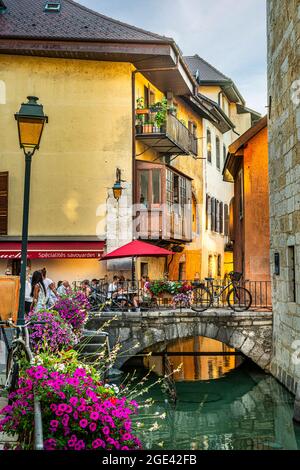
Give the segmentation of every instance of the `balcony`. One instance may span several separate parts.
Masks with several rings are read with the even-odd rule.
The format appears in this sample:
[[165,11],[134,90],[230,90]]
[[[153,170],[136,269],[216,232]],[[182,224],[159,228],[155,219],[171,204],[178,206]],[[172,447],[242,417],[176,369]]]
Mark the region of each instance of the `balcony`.
[[[159,153],[165,154],[192,155],[198,156],[198,144],[197,139],[181,121],[177,119],[177,117],[170,113],[167,114],[165,122],[161,127],[157,127],[155,123],[155,113],[151,113],[147,110],[136,110],[137,116],[143,116],[143,121],[141,119],[139,124],[136,125],[136,139],[148,147]],[[147,124],[145,117],[147,115],[151,117],[151,121],[155,124]]]
[[141,209],[136,212],[135,219],[135,237],[147,240],[156,240],[190,242],[192,238],[191,225],[189,214],[180,215],[175,213],[170,213],[166,210],[166,206],[154,209]]

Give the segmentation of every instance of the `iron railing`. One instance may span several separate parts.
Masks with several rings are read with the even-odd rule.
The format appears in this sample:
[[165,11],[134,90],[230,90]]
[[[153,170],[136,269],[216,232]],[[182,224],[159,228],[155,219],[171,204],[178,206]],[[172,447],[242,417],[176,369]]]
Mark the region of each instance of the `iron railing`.
[[[137,309],[141,311],[169,310],[174,308],[183,309],[190,308],[182,302],[178,302],[174,305],[174,293],[166,292],[156,295],[151,294],[144,289],[144,282],[140,281],[132,281],[126,280],[118,283],[117,288],[113,296],[109,289],[109,283],[104,280],[100,280],[98,284],[97,289],[93,289],[90,299],[95,308],[94,310],[129,311]],[[263,309],[272,310],[271,285],[271,281],[258,281],[242,280],[238,283],[250,291],[252,298],[251,310],[258,310]],[[223,287],[227,285],[229,281],[225,280],[215,280],[212,282],[205,280],[203,282],[210,290],[214,289],[214,292],[219,293]],[[230,287],[218,299],[214,301],[213,308],[228,308],[227,297]],[[80,289],[81,283],[79,280],[72,283],[75,290]],[[190,285],[195,285],[194,281],[179,281]],[[178,281],[166,281],[170,283]],[[152,283],[161,281],[151,281]]]

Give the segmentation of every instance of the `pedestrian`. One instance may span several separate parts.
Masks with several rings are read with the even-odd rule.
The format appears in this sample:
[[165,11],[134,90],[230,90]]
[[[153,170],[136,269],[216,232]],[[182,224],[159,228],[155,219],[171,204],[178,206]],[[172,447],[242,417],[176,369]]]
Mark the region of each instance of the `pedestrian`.
[[44,284],[43,277],[41,271],[35,271],[32,276],[31,284],[31,288],[32,306],[31,305],[32,310],[36,311],[44,309],[46,309],[46,304],[47,300],[46,289]]
[[91,293],[92,289],[91,290],[90,284],[88,280],[84,280],[81,285],[81,288],[82,292],[87,296],[85,297],[89,297]]
[[71,289],[69,282],[66,280],[62,281],[59,281],[57,290],[57,294],[62,297],[62,296],[66,296],[70,293]]
[[25,311],[27,315],[30,311],[33,299],[31,295],[31,288],[32,290],[31,284],[30,269],[28,266],[26,269],[26,275],[25,294]]
[[57,294],[56,287],[55,289],[55,284],[51,279],[47,277],[47,272],[45,266],[41,271],[43,278],[44,285],[46,290],[47,302],[47,306],[50,308],[55,304],[58,299]]

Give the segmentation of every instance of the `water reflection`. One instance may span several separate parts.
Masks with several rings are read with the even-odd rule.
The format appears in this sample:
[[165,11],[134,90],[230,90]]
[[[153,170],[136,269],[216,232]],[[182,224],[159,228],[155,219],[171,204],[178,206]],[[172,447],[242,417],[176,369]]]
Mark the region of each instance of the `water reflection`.
[[[145,447],[149,449],[174,449],[178,450],[199,449],[249,450],[270,449],[300,449],[300,428],[293,425],[292,417],[293,411],[293,397],[272,377],[267,375],[253,365],[245,364],[239,368],[231,371],[224,377],[217,380],[180,382],[176,384],[178,400],[175,407],[165,401],[165,396],[158,385],[151,389],[151,395],[156,404],[141,411],[139,419],[144,420],[147,425],[140,435]],[[159,430],[153,433],[148,431],[151,421],[158,421],[161,426]],[[166,420],[159,420],[157,416],[166,412]],[[154,373],[149,382],[156,381]]]
[[[168,355],[168,359],[172,370],[177,370],[182,363],[181,371],[173,373],[175,381],[188,381],[218,379],[242,363],[242,356],[229,355],[228,353],[234,353],[235,350],[218,341],[203,337],[198,336],[193,338],[181,339],[170,343],[163,349],[168,353],[173,353]],[[159,375],[164,375],[164,357],[148,356],[144,358],[144,366],[152,370]],[[203,353],[207,353],[207,356],[198,356],[194,353]],[[210,353],[221,354],[219,355],[210,355]],[[185,355],[181,353],[190,354],[191,355]]]

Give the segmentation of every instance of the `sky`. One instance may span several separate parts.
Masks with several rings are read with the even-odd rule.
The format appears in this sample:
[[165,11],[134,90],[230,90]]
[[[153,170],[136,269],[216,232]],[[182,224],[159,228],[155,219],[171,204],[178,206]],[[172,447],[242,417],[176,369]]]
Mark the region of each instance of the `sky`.
[[179,46],[184,55],[191,55],[198,54],[234,81],[245,99],[247,106],[265,114],[267,102],[266,53],[266,9],[265,0],[76,0],[80,3],[105,15],[147,30],[173,38]]

